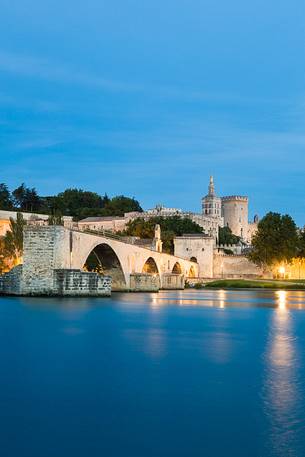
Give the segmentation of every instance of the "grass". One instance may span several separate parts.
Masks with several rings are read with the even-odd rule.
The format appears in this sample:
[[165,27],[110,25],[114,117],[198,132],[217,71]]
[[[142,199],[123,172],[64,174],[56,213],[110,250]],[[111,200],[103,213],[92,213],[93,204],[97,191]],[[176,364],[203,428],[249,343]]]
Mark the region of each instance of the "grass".
[[196,288],[232,288],[241,289],[245,288],[262,289],[270,289],[293,290],[305,290],[305,282],[296,280],[297,281],[291,280],[290,282],[286,281],[271,280],[269,281],[259,280],[255,281],[251,280],[233,279],[227,279],[225,280],[218,280],[210,282],[206,284],[198,284]]

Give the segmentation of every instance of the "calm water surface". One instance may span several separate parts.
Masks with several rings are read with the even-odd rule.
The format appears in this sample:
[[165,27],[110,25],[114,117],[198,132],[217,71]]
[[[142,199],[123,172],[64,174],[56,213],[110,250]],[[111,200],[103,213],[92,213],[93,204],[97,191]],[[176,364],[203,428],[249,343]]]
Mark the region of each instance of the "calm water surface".
[[305,456],[305,292],[241,291],[192,291],[162,292],[158,294],[113,294],[112,299],[56,299],[0,298],[0,457],[193,457]]

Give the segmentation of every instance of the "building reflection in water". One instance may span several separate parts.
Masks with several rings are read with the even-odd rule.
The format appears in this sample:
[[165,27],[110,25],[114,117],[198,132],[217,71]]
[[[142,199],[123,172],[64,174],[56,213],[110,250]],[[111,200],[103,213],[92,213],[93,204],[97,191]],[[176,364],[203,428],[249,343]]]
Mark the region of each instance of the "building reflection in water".
[[198,296],[194,294],[195,290],[191,290],[188,295],[187,291],[176,291],[173,293],[169,292],[157,294],[151,294],[149,303],[151,308],[157,310],[164,306],[172,305],[185,306],[197,306],[212,307],[224,309],[228,298],[228,291],[224,290],[206,291],[199,291]]
[[226,295],[226,291],[222,290],[220,290],[219,293],[220,302],[219,305],[221,309],[224,309],[225,307]]
[[160,358],[166,355],[166,332],[161,329],[155,329],[151,328],[153,329],[149,329],[144,347],[146,352],[150,357],[155,358]]
[[262,393],[263,397],[264,413],[268,424],[266,432],[267,433],[268,449],[269,455],[284,456],[299,455],[291,452],[292,449],[297,450],[297,438],[299,426],[298,421],[299,413],[298,406],[301,394],[298,376],[299,357],[296,342],[296,338],[294,334],[293,317],[291,313],[287,308],[287,304],[289,297],[289,292],[285,291],[278,291],[276,294],[276,302],[277,306],[274,310],[271,319],[267,347],[264,359],[265,364],[263,389]]

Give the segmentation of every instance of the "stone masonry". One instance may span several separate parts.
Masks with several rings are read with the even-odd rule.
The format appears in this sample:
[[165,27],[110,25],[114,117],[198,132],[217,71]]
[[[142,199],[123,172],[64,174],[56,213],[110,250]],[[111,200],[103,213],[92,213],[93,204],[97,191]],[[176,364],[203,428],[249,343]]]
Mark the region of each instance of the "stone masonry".
[[49,295],[72,296],[109,296],[111,293],[111,278],[108,276],[101,276],[93,272],[85,272],[78,269],[71,269],[71,256],[70,231],[60,226],[26,226],[24,230],[24,254],[23,258],[24,264],[14,268],[8,273],[2,276],[0,283],[0,292],[5,294],[24,295]]
[[99,274],[90,272],[85,272],[78,270],[68,270],[61,269],[57,270],[54,270],[54,293],[61,296],[111,296],[111,278],[108,276],[100,276]]
[[54,283],[53,270],[63,268],[63,256],[69,253],[64,252],[69,245],[65,242],[66,232],[63,227],[53,226],[38,227],[26,226],[24,230],[24,245],[22,289],[23,294],[44,294],[48,295],[54,293]]
[[18,265],[10,270],[9,272],[4,274],[5,275],[0,276],[0,293],[11,295],[19,295],[21,294],[22,272],[23,267],[22,265]]

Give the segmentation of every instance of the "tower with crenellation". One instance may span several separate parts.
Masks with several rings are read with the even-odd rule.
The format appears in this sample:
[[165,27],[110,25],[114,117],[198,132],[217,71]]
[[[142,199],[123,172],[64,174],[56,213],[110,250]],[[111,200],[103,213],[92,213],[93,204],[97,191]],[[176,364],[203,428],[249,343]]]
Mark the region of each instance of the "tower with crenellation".
[[231,230],[233,234],[238,236],[242,239],[246,241],[248,237],[248,197],[244,196],[227,196],[221,198],[222,206],[222,212],[224,219],[224,226],[228,226]]
[[248,223],[248,205],[249,201],[247,196],[242,196],[238,195],[219,197],[216,194],[213,176],[210,176],[208,191],[208,194],[202,198],[202,216],[205,220],[205,225],[207,224],[206,220],[217,220],[219,224],[219,227],[226,226],[230,228],[233,234],[239,236],[245,243],[250,243],[253,235],[255,233],[257,226],[257,221],[253,223]]

